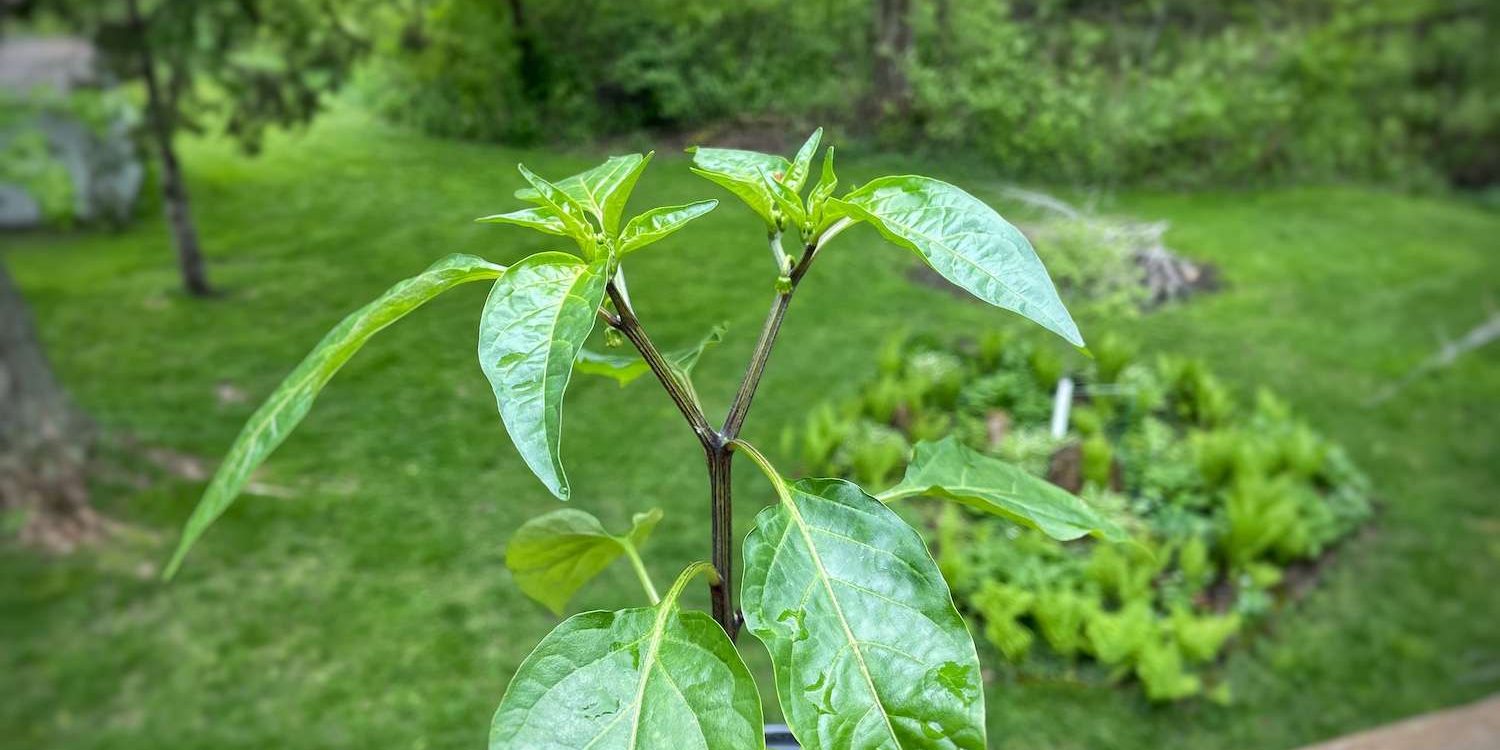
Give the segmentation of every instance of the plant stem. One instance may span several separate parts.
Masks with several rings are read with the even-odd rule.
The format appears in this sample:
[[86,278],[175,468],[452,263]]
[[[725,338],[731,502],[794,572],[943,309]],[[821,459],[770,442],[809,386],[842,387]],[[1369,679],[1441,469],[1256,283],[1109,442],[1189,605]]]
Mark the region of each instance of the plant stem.
[[628,301],[612,280],[607,286],[607,293],[616,306],[617,318],[611,322],[637,349],[694,431],[706,451],[712,453],[720,443],[718,432],[711,426],[686,384],[682,382],[643,329]]
[[660,598],[638,552],[633,544],[625,544],[623,549],[641,583],[644,590],[647,595],[651,605],[655,606],[660,602]]
[[741,620],[734,603],[733,588],[732,455],[727,444],[722,443],[709,453],[708,466],[710,485],[712,539],[712,559],[719,578],[710,584],[711,614],[733,641],[737,636]]
[[[636,317],[627,297],[613,280],[607,285],[607,293],[618,312],[612,316],[604,314],[605,321],[618,330],[635,346],[697,435],[705,453],[710,483],[712,542],[712,563],[716,574],[710,582],[711,614],[733,642],[743,619],[734,604],[733,581],[732,444],[742,427],[794,292],[823,242],[807,243],[800,259],[788,269],[781,265],[789,283],[778,290],[747,368],[722,429],[716,430],[709,423],[687,383],[683,382],[652,342]],[[779,252],[779,236],[773,236],[772,249]]]
[[745,375],[735,396],[721,432],[725,443],[737,438],[747,415],[794,292],[813,261],[818,244],[807,244],[801,257],[788,274],[789,286],[783,291],[778,291],[772,303]]

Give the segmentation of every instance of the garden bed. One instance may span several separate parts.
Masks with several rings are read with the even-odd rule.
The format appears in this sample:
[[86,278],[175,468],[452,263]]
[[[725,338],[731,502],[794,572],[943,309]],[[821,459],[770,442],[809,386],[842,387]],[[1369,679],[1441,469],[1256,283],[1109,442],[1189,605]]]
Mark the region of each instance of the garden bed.
[[[1107,336],[1096,343],[1093,360],[1065,361],[1054,350],[996,332],[955,346],[928,339],[895,340],[881,353],[880,374],[855,397],[815,409],[797,441],[810,474],[850,475],[866,486],[883,486],[895,479],[915,442],[953,435],[969,447],[1011,461],[1107,510],[1131,533],[1132,543],[1057,542],[1036,531],[950,505],[924,509],[930,543],[961,608],[977,618],[978,626],[1020,680],[1137,681],[1151,700],[1168,701],[1203,695],[1227,701],[1228,688],[1211,669],[1235,639],[1313,584],[1320,561],[1371,517],[1368,482],[1343,451],[1300,420],[1275,395],[1263,389],[1246,405],[1199,362],[1163,356],[1146,362],[1123,340]],[[1069,402],[1060,410],[1057,393]]]

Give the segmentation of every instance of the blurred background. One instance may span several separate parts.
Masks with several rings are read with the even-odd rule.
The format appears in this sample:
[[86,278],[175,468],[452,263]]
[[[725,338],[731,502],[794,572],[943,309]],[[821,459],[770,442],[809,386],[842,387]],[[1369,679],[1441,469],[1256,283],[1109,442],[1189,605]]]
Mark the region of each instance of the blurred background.
[[[788,472],[853,477],[872,489],[896,481],[915,441],[951,435],[1108,507],[1142,544],[1054,543],[996,520],[918,503],[901,510],[926,536],[981,647],[992,748],[1296,748],[1500,692],[1500,425],[1500,187],[1500,5],[1482,0],[745,0],[735,3],[568,0],[0,0],[0,696],[0,748],[479,747],[510,674],[556,619],[519,593],[503,563],[506,540],[517,525],[557,506],[509,446],[473,352],[482,288],[457,289],[382,334],[349,364],[170,585],[158,576],[178,530],[241,424],[325,330],[390,285],[459,250],[504,263],[553,245],[543,236],[471,220],[519,207],[517,161],[556,181],[617,153],[657,151],[631,209],[717,197],[720,208],[630,263],[631,287],[645,324],[665,347],[689,346],[720,321],[729,331],[697,367],[695,385],[711,415],[727,408],[772,289],[759,220],[723,190],[689,173],[684,147],[703,143],[788,154],[823,125],[845,188],[889,172],[936,175],[987,200],[1030,236],[1094,350],[1092,360],[965,296],[867,228],[845,234],[800,291],[745,432]],[[645,558],[660,582],[707,553],[706,476],[696,442],[649,378],[627,386],[579,374],[568,393],[567,443],[575,503],[617,530],[646,507],[666,511]],[[1500,747],[1497,702],[1416,731],[1369,748]],[[633,575],[621,566],[581,591],[572,611],[637,605]],[[737,475],[739,530],[770,497],[756,475]],[[741,646],[763,686],[772,685],[765,651],[750,637]],[[1050,424],[1062,381],[1074,386],[1067,423]],[[1475,745],[1441,744],[1488,720]]]

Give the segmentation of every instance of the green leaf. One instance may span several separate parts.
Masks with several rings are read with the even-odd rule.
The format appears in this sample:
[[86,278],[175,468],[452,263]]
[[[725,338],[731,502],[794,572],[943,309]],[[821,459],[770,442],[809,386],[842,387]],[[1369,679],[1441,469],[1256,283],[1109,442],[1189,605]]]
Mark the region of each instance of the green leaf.
[[620,255],[623,256],[660,240],[680,229],[690,221],[711,211],[718,205],[718,200],[705,200],[683,205],[656,208],[637,216],[630,221],[620,235]]
[[586,256],[592,257],[596,243],[595,231],[583,217],[584,210],[580,204],[549,182],[534,173],[523,164],[518,164],[518,169],[522,175],[534,188],[537,194],[537,201],[545,209],[551,212],[563,225],[568,236],[573,237]]
[[561,405],[576,357],[595,324],[597,310],[605,297],[607,258],[587,264],[570,254],[545,251],[528,257],[513,266],[494,286],[485,304],[480,325],[478,353],[483,371],[491,383],[504,425],[525,462],[554,495],[566,501],[571,493],[560,461]]
[[[621,353],[599,352],[585,347],[579,354],[575,369],[580,372],[613,378],[623,387],[641,376],[650,372],[650,366],[637,353]],[[720,343],[727,329],[727,324],[720,323],[694,345],[662,354],[669,364],[683,377],[690,376],[698,361],[709,346]]]
[[759,693],[747,668],[721,627],[703,612],[681,610],[676,603],[683,588],[694,575],[713,571],[707,563],[694,563],[678,579],[665,598],[655,607],[584,613],[569,618],[552,631],[522,663],[502,699],[492,723],[489,750],[661,750],[683,748],[707,750],[744,750],[764,747],[762,714]]
[[783,215],[788,220],[784,224],[799,230],[806,221],[806,214],[801,197],[787,185],[777,179],[763,169],[760,174],[763,185]]
[[[586,171],[557,181],[555,186],[596,218],[606,233],[615,235],[626,204],[635,184],[653,156],[652,152],[644,155],[634,154],[611,156],[603,163]],[[541,196],[537,189],[523,189],[516,192],[516,198],[536,202]]]
[[785,177],[792,165],[784,157],[737,149],[696,147],[690,150],[693,154],[693,167],[691,171],[722,186],[737,196],[769,225],[775,225],[771,208],[776,204],[760,175],[762,170],[772,175]]
[[1085,344],[1034,249],[1024,235],[976,197],[948,183],[921,176],[888,176],[871,181],[840,199],[829,199],[828,206],[873,224],[888,240],[917,252],[931,267],[948,280],[988,303],[1019,313],[1080,347]]
[[743,606],[746,625],[768,648],[775,668],[777,693],[788,725],[806,750],[845,750],[849,748],[954,748],[981,750],[985,747],[984,698],[976,650],[941,575],[919,534],[889,509],[851,483],[833,479],[805,479],[788,486],[780,482],[781,503],[761,510],[745,543]]
[[1009,463],[974,451],[950,436],[936,442],[920,442],[915,446],[913,459],[900,483],[878,496],[884,502],[920,495],[955,501],[982,511],[1005,517],[1024,526],[1038,529],[1055,539],[1067,541],[1091,534],[1114,541],[1127,541],[1130,537],[1110,519],[1078,497]]
[[561,614],[568,601],[583,585],[596,576],[621,555],[638,550],[662,517],[661,509],[634,514],[631,530],[624,536],[610,535],[592,514],[567,507],[532,519],[518,529],[507,548],[505,561],[522,591],[557,614]]
[[830,146],[825,152],[820,178],[813,188],[807,204],[815,210],[821,208],[834,191],[839,181],[834,170],[834,147]]
[[164,577],[172,578],[195,541],[231,505],[249,480],[252,473],[285,439],[308,413],[321,390],[339,369],[375,334],[442,292],[462,283],[499,278],[506,269],[474,256],[455,254],[438,261],[421,273],[392,286],[383,295],[348,316],[335,326],[279,385],[249,419],[230,448],[186,524],[176,551],[165,569]]
[[790,169],[785,176],[784,182],[793,192],[799,194],[810,172],[812,159],[815,155],[824,131],[820,126],[810,136],[792,160]]
[[550,209],[542,207],[533,207],[502,214],[498,214],[475,219],[481,223],[504,223],[530,228],[544,233],[561,236],[568,236],[568,228],[560,217]]

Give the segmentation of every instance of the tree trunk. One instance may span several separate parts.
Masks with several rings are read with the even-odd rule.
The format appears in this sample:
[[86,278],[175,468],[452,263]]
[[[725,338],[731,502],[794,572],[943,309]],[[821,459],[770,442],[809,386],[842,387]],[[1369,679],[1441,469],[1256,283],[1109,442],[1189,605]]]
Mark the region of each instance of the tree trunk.
[[57,383],[36,336],[25,304],[4,266],[0,262],[0,511],[21,514],[21,538],[24,543],[63,553],[104,534],[106,523],[89,506],[83,470],[91,433],[88,423],[77,413]]
[[875,0],[872,34],[873,61],[872,89],[866,103],[867,115],[875,121],[905,114],[910,104],[910,83],[906,73],[906,66],[912,47],[912,30],[910,22],[910,0]]
[[147,91],[149,126],[161,163],[162,190],[165,216],[175,244],[184,288],[190,295],[204,297],[214,292],[209,284],[195,226],[192,219],[187,191],[173,144],[174,117],[164,102],[164,93],[159,82],[145,22],[139,11],[138,0],[127,0],[130,27],[135,39],[141,73]]

